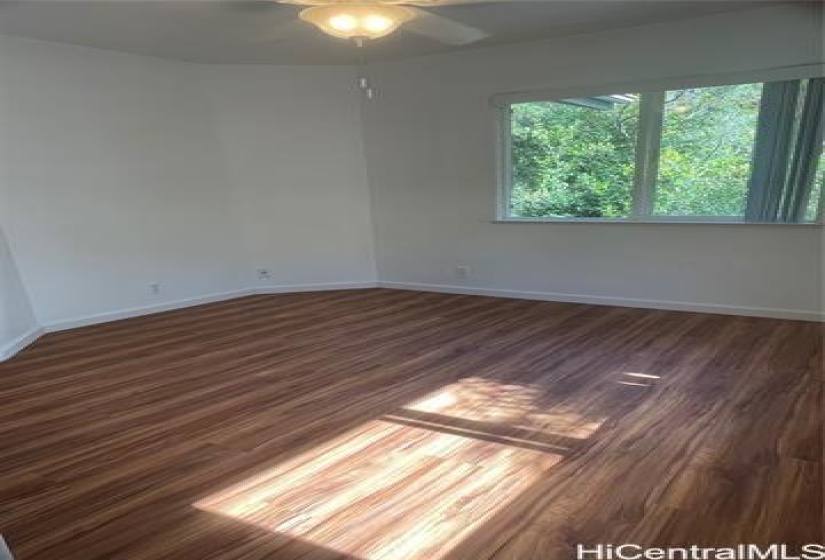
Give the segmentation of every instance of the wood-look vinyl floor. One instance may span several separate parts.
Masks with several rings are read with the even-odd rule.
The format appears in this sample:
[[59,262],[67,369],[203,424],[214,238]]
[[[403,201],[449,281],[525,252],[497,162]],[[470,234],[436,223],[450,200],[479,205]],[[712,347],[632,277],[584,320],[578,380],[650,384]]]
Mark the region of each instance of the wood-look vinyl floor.
[[822,325],[806,322],[383,290],[352,291],[251,297],[48,335],[0,368],[0,528],[19,560],[331,559],[396,560],[568,559],[573,557],[575,544],[622,543],[722,546],[744,543],[803,543],[823,541]]

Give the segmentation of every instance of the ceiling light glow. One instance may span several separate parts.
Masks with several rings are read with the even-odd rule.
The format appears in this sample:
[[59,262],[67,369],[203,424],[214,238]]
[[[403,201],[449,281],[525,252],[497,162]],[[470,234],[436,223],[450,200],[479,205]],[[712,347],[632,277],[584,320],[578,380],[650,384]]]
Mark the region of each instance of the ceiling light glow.
[[358,27],[359,23],[358,19],[348,14],[339,14],[329,18],[328,22],[331,27],[337,30],[345,32],[354,30]]
[[402,24],[415,18],[416,14],[411,10],[402,6],[381,4],[353,3],[342,3],[333,5],[317,6],[304,9],[300,13],[301,19],[314,25],[324,32],[335,37],[350,39],[374,39],[385,36],[393,32]]
[[365,29],[375,32],[382,32],[392,26],[393,22],[387,18],[379,15],[371,14],[362,19],[362,24]]

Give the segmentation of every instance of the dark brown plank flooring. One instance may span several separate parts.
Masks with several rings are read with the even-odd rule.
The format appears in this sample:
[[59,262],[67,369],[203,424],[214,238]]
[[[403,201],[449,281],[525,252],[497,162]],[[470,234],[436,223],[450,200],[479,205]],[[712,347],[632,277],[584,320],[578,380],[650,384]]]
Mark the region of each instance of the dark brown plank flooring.
[[794,545],[822,540],[823,393],[821,325],[805,322],[382,290],[362,290],[253,297],[48,335],[13,360],[0,365],[0,528],[19,560],[173,559],[572,559],[575,544],[721,545],[782,542]]

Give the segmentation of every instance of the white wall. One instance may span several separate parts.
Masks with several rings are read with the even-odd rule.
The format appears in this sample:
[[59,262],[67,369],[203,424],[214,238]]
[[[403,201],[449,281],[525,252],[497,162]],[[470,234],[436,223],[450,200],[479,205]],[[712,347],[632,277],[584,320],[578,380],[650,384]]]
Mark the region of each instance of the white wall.
[[[10,203],[5,197],[5,190],[0,187],[0,360],[8,358],[37,335],[39,328],[27,293],[20,277],[17,265],[8,243],[5,231],[2,225],[10,214]],[[10,171],[9,161],[2,155],[10,152],[11,144],[9,136],[0,134],[0,186],[8,184]],[[5,130],[9,127],[11,114],[6,110],[0,110],[0,130]],[[4,88],[0,88],[0,108],[8,107]],[[0,53],[0,77],[5,67]]]
[[[8,124],[2,131],[9,149],[2,154],[10,171],[2,187],[9,205],[6,229],[39,321],[45,324],[230,290],[236,287],[233,264],[234,224],[226,217],[230,199],[223,180],[217,140],[204,99],[198,92],[196,72],[188,65],[143,57],[21,39],[1,38],[4,111],[9,115]],[[161,293],[153,296],[148,286],[153,282],[161,283]]]
[[[492,94],[530,89],[622,83],[673,77],[745,71],[817,62],[822,59],[821,22],[810,7],[786,6],[733,13],[535,43],[427,57],[371,66],[371,74],[381,96],[365,107],[366,142],[372,188],[379,280],[392,283],[451,286],[459,289],[528,292],[540,297],[662,306],[763,313],[765,307],[787,316],[810,318],[822,308],[821,227],[604,224],[492,224],[496,183],[494,112],[487,101]],[[453,274],[455,265],[472,266],[472,277],[462,281]]]
[[39,328],[29,302],[28,296],[19,277],[16,265],[3,232],[0,228],[0,359],[4,359],[17,348],[18,342],[23,338],[29,336]]
[[276,285],[371,282],[375,280],[369,200],[358,93],[353,69],[349,67],[204,66],[205,91],[209,92],[224,152],[228,182],[240,216],[239,229],[243,253],[245,281],[260,285],[254,276],[256,268],[272,269],[271,283]]
[[[352,68],[324,69],[204,66],[18,38],[0,37],[0,111],[6,117],[0,138],[7,149],[0,155],[8,171],[0,187],[6,209],[4,226],[41,325],[59,324],[230,293],[256,284],[255,267],[272,268],[274,284],[374,281],[367,186],[360,122]],[[159,282],[162,292],[152,295],[149,284]]]

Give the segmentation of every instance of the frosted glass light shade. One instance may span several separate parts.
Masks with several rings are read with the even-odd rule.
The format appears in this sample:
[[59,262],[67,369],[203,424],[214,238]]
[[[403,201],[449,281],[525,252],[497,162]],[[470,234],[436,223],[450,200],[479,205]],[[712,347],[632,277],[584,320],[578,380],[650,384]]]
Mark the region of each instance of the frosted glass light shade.
[[311,7],[303,10],[299,14],[301,19],[313,24],[327,34],[341,38],[363,38],[374,39],[385,36],[393,32],[402,24],[413,19],[416,15],[412,11],[401,6],[378,4],[358,4],[342,3],[333,5]]

